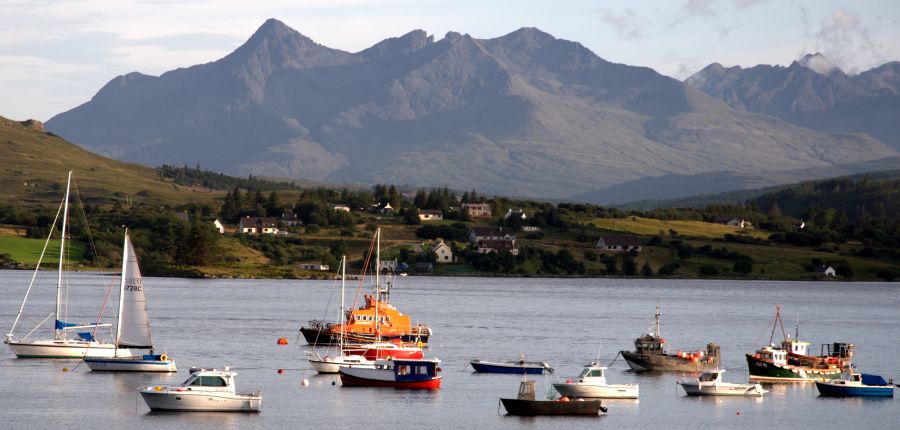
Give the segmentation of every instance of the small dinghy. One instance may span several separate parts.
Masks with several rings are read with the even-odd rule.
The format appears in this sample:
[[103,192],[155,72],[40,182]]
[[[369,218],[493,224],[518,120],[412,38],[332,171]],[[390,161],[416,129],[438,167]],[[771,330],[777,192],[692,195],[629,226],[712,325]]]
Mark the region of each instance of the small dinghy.
[[138,390],[149,408],[153,411],[239,412],[259,412],[261,405],[261,392],[248,392],[242,393],[236,392],[234,382],[235,373],[227,367],[222,370],[197,368],[190,368],[190,376],[183,384],[170,386],[151,386]]
[[600,367],[594,362],[587,364],[578,377],[569,379],[564,383],[554,383],[553,388],[563,396],[578,398],[602,398],[625,399],[637,399],[639,395],[639,388],[638,384],[607,384],[605,376],[606,367]]
[[602,401],[594,399],[590,400],[578,399],[572,400],[567,397],[562,397],[555,400],[535,400],[535,381],[521,381],[517,399],[499,398],[508,415],[517,416],[566,415],[599,416],[606,413],[607,409],[602,405]]
[[759,397],[768,392],[758,383],[729,383],[722,381],[722,374],[726,371],[723,369],[718,369],[703,372],[698,378],[686,379],[676,382],[683,388],[687,395],[726,396],[752,396]]
[[866,374],[860,374],[852,371],[845,379],[833,380],[822,382],[816,382],[816,386],[821,396],[836,397],[893,397],[894,391],[894,386],[893,381],[887,381],[882,377],[878,375]]
[[553,369],[547,362],[525,361],[524,358],[519,360],[512,360],[503,362],[499,362],[480,360],[471,360],[470,363],[476,373],[524,374],[536,374],[553,373]]

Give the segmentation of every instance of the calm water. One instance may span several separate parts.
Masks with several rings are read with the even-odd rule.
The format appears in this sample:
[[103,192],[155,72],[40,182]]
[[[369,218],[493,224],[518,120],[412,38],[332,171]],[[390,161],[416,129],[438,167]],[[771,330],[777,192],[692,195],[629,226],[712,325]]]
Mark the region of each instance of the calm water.
[[[675,348],[694,349],[716,340],[721,346],[729,382],[747,380],[745,353],[768,341],[767,325],[778,303],[791,327],[799,314],[802,338],[816,344],[840,340],[856,343],[859,369],[900,380],[900,295],[897,284],[563,279],[400,278],[394,290],[394,305],[435,329],[428,355],[443,359],[443,389],[428,392],[340,387],[336,377],[315,375],[304,360],[308,346],[297,339],[297,328],[308,319],[322,317],[330,300],[329,318],[333,318],[340,285],[330,281],[146,279],[155,344],[175,358],[181,371],[174,375],[91,373],[84,365],[64,373],[62,367],[76,368],[78,361],[18,360],[4,344],[0,353],[0,418],[4,428],[297,428],[349,427],[388,428],[419,426],[426,428],[686,428],[711,425],[721,428],[785,428],[789,426],[832,428],[894,428],[900,417],[898,400],[824,399],[812,385],[776,386],[764,399],[687,398],[675,387],[676,374],[640,375],[631,373],[620,358],[607,373],[611,383],[640,383],[640,401],[609,401],[609,415],[598,418],[517,418],[498,415],[498,397],[515,397],[519,376],[474,374],[468,366],[469,359],[515,359],[523,352],[528,359],[550,361],[561,378],[575,374],[600,351],[600,362],[607,363],[653,323],[654,305],[659,302],[662,308],[662,333]],[[263,392],[262,414],[150,413],[136,391],[139,386],[182,382],[190,365],[236,367],[238,388]],[[75,273],[71,278],[69,320],[85,321],[96,315],[112,277]],[[8,332],[31,274],[23,271],[0,271],[0,328]],[[51,312],[53,291],[50,278],[36,286],[19,336]],[[537,377],[539,394],[549,391],[553,376]],[[290,346],[275,345],[281,335],[290,339]]]

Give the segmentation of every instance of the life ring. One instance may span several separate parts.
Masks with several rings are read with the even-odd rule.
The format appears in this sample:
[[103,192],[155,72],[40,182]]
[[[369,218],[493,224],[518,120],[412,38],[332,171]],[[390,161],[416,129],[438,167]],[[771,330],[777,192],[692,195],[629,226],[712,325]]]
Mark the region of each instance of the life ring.
[[161,361],[168,361],[168,357],[167,354],[164,353],[159,356],[159,357]]

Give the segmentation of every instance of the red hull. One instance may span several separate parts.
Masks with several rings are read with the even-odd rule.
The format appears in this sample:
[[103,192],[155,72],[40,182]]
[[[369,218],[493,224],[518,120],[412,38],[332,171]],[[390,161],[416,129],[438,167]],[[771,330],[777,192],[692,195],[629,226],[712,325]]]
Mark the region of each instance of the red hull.
[[359,378],[342,373],[340,375],[342,384],[346,386],[373,387],[399,388],[404,389],[440,389],[441,377],[439,376],[433,379],[424,381],[406,381],[402,382],[375,380]]

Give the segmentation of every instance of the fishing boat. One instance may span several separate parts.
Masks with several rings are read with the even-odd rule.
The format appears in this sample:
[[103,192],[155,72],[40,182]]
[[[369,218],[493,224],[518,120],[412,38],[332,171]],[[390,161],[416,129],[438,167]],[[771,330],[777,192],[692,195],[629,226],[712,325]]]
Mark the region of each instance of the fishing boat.
[[567,415],[599,416],[607,412],[607,408],[603,406],[601,400],[593,399],[571,399],[564,397],[554,400],[535,400],[535,382],[526,380],[520,383],[517,399],[505,398],[499,398],[508,415],[517,416]]
[[657,304],[655,319],[655,332],[652,327],[634,341],[635,351],[620,351],[621,355],[632,369],[638,372],[653,371],[699,372],[717,368],[720,360],[720,347],[715,343],[708,343],[705,351],[701,350],[688,352],[680,350],[673,354],[669,353],[669,345],[665,338],[661,337],[660,330],[660,314],[659,308]]
[[[323,357],[317,352],[309,352],[308,357],[308,361],[313,368],[320,374],[338,374],[340,367],[351,367],[353,366],[374,368],[374,362],[361,355],[350,354],[344,350],[344,332],[339,332],[339,355],[335,357],[331,357],[327,355]],[[341,295],[338,319],[339,321],[343,316],[345,311],[344,306],[344,300],[346,273],[346,256],[342,256],[341,263]]]
[[[119,306],[115,342],[116,348],[112,357],[84,357],[83,361],[93,371],[176,372],[176,363],[165,354],[155,354],[152,341],[147,302],[137,257],[126,228],[123,249],[123,260],[119,293]],[[149,354],[132,355],[127,348],[142,349],[149,349]]]
[[[65,196],[54,220],[50,227],[50,233],[45,243],[22,302],[14,322],[4,341],[18,358],[82,358],[87,356],[96,357],[112,357],[116,352],[116,344],[96,339],[96,332],[99,327],[111,327],[111,324],[101,322],[84,324],[66,323],[64,314],[67,310],[68,284],[65,278],[66,242],[68,232],[69,200],[72,181],[72,171],[69,170]],[[23,315],[28,298],[34,285],[42,262],[58,222],[62,211],[59,260],[57,276],[55,310],[24,336],[18,339],[14,333],[17,326]],[[31,340],[31,336],[50,318],[54,318],[54,336],[50,339]]]
[[477,373],[524,374],[536,374],[553,373],[553,368],[547,362],[531,361],[525,361],[523,357],[522,359],[499,362],[497,361],[471,360],[470,364]]
[[440,360],[432,358],[415,360],[395,359],[384,359],[376,360],[374,368],[360,367],[339,368],[339,373],[343,386],[374,387],[384,387],[414,389],[440,389],[442,376],[438,374],[441,370],[439,366]]
[[760,397],[767,393],[759,383],[727,383],[722,380],[722,375],[725,371],[723,368],[702,372],[697,378],[685,379],[675,382],[683,388],[687,395],[720,396],[749,396]]
[[234,377],[238,374],[227,367],[222,370],[199,368],[190,368],[190,377],[183,384],[168,386],[149,386],[138,391],[151,411],[222,412],[259,412],[261,407],[261,392],[237,392],[235,388]]
[[585,366],[581,373],[577,377],[568,379],[563,383],[554,383],[553,388],[563,396],[574,398],[601,398],[624,399],[637,399],[639,396],[639,388],[638,384],[607,384],[605,376],[606,367],[598,366],[596,362],[591,362]]
[[[795,335],[793,339],[785,332],[780,312],[781,307],[776,305],[776,314],[772,322],[772,328],[769,343],[752,354],[746,354],[751,381],[772,382],[810,382],[835,379],[840,379],[843,373],[850,368],[855,345],[841,342],[822,345],[822,352],[819,356],[809,355],[808,351],[810,343],[798,340],[799,336],[799,322],[795,328]],[[775,331],[778,326],[782,328],[783,340],[779,346],[773,343]]]
[[817,381],[816,386],[821,396],[834,397],[893,397],[895,385],[892,380],[887,381],[879,375],[865,374],[850,372],[845,378],[827,381]]
[[[385,284],[381,283],[381,270],[375,269],[375,282],[373,294],[365,294],[363,302],[357,309],[353,309],[345,315],[343,323],[332,323],[321,320],[310,320],[307,325],[299,328],[309,345],[333,345],[339,343],[342,336],[345,342],[360,343],[380,342],[395,339],[419,346],[426,345],[433,331],[426,325],[412,324],[410,316],[401,312],[389,302],[393,285],[393,278],[389,278]],[[376,255],[375,267],[380,269],[380,251],[381,229],[378,228],[373,239]]]

